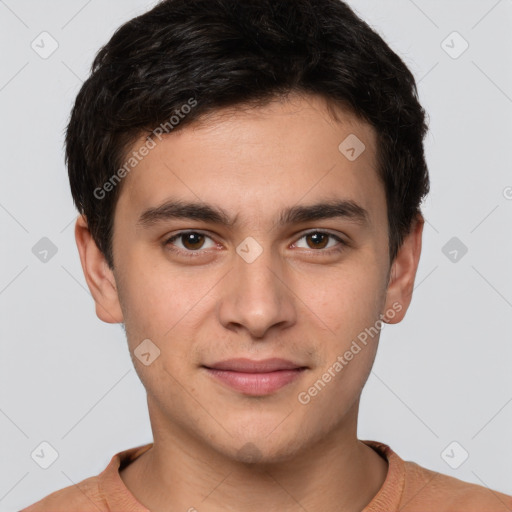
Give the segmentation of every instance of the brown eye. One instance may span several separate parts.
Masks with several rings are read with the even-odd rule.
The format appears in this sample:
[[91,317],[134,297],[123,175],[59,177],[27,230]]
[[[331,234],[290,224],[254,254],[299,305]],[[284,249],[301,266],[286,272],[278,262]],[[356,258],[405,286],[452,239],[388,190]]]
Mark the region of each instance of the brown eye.
[[[212,248],[216,245],[209,236],[198,232],[190,231],[188,232],[182,232],[173,236],[166,241],[164,245],[168,248],[178,253],[185,253],[204,252],[200,249],[208,249]],[[209,240],[211,244],[208,246],[204,244]]]
[[[322,249],[326,247],[329,239],[331,235],[324,233],[314,232],[316,233],[311,233],[305,236],[308,241],[308,246],[315,249]],[[309,240],[311,240],[311,244],[310,245]]]
[[[312,252],[316,252],[320,254],[328,254],[343,251],[349,244],[342,239],[340,237],[328,232],[318,231],[313,231],[304,234],[294,246],[305,249],[312,249]],[[305,244],[301,241],[304,240]]]
[[204,243],[204,235],[195,232],[193,233],[188,233],[180,235],[183,246],[188,249],[192,250],[196,250],[201,248]]

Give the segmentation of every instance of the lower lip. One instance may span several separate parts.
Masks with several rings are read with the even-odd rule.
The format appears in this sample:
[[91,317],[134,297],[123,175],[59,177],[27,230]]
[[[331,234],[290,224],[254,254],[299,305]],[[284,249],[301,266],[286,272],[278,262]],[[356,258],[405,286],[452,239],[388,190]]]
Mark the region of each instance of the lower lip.
[[248,395],[257,396],[269,395],[297,379],[302,373],[304,368],[289,370],[281,370],[264,373],[247,373],[206,368],[207,372],[214,377],[236,390]]

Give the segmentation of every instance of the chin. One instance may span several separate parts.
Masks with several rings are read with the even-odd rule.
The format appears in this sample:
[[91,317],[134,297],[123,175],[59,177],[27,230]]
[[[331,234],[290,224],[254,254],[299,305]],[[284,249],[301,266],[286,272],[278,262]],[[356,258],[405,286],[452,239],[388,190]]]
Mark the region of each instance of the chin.
[[225,456],[237,462],[252,465],[269,465],[287,462],[293,460],[301,449],[302,443],[295,437],[292,439],[283,439],[273,438],[271,441],[268,436],[263,435],[258,438],[246,439],[238,439],[238,446],[225,447],[222,450]]

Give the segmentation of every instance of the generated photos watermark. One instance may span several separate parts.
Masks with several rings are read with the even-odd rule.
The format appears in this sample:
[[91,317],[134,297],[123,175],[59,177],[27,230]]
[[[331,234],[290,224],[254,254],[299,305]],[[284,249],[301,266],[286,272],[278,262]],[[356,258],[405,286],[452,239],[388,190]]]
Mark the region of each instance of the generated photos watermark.
[[[336,361],[332,363],[318,380],[310,387],[305,391],[301,391],[297,397],[300,404],[306,405],[323,390],[328,383],[347,366],[350,361],[367,345],[369,338],[374,338],[380,332],[385,322],[381,319],[393,319],[397,312],[400,312],[403,308],[402,304],[395,302],[390,309],[388,309],[384,315],[380,313],[380,318],[375,322],[373,326],[366,328],[357,335],[356,339],[352,340],[351,347],[342,354],[337,357]],[[363,346],[361,348],[360,342]]]
[[123,178],[133,170],[149,153],[153,149],[157,146],[156,137],[159,143],[165,134],[169,134],[191,111],[198,104],[197,100],[193,98],[189,98],[188,102],[184,104],[178,109],[174,111],[175,115],[171,116],[169,120],[155,128],[147,138],[145,142],[137,151],[133,151],[130,156],[125,162],[101,187],[97,187],[93,193],[95,198],[101,200],[119,184]]

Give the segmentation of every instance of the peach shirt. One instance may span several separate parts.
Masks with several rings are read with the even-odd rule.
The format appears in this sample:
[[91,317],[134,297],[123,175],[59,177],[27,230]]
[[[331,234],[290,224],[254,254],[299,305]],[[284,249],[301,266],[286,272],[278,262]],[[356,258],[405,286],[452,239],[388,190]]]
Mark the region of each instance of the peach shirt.
[[[468,483],[452,477],[426,469],[413,462],[403,460],[388,446],[378,441],[361,441],[371,447],[388,462],[388,473],[383,485],[377,494],[362,512],[512,512],[512,497],[489,489],[483,486]],[[150,443],[120,452],[113,456],[106,469],[97,476],[90,477],[77,484],[58,490],[20,512],[151,512],[140,503],[126,487],[119,474],[119,468],[124,467],[154,445]]]

